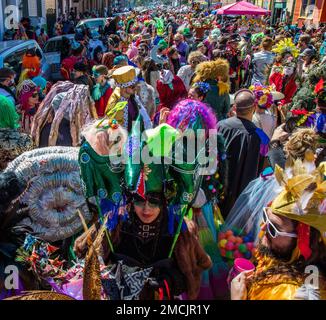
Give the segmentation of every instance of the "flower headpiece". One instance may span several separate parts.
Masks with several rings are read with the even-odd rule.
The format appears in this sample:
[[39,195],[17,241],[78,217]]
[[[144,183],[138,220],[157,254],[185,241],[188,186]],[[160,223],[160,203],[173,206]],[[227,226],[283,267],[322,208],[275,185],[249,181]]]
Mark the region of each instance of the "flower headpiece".
[[211,90],[211,89],[210,85],[206,82],[196,82],[195,84],[194,82],[193,88],[197,88],[199,89],[201,93],[206,94]]
[[271,92],[271,87],[269,86],[265,86],[258,84],[254,84],[249,87],[249,91],[250,90],[254,93],[256,98],[256,102],[259,108],[263,109],[267,109],[271,107],[273,103],[273,96]]

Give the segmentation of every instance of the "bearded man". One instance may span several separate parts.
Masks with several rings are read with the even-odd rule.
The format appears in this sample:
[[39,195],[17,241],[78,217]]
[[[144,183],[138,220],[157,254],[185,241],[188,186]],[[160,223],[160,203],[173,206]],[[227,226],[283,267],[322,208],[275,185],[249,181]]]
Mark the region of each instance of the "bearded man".
[[[304,166],[301,160],[296,160],[292,169],[286,173],[277,165],[275,175],[277,181],[282,183],[284,189],[272,202],[270,206],[264,208],[264,212],[259,244],[255,256],[256,268],[254,272],[242,272],[231,281],[231,300],[313,300],[326,299],[326,284],[325,280],[326,262],[326,211],[325,202],[326,194],[325,184],[326,162],[321,163],[315,171]],[[313,274],[306,270],[308,266],[314,270]]]

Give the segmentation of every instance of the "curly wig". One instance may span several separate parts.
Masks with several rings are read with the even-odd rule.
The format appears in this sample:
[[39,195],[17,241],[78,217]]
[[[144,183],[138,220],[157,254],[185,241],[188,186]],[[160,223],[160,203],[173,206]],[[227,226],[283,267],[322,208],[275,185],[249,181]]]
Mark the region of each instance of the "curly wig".
[[194,100],[186,99],[179,102],[171,111],[168,116],[167,123],[173,127],[178,129],[185,130],[192,127],[196,121],[200,118],[202,128],[205,129],[207,134],[209,129],[216,129],[217,123],[217,119],[213,110],[207,105],[201,102]]
[[314,154],[315,152],[317,147],[318,137],[313,129],[308,128],[308,129],[301,128],[294,132],[284,146],[284,150],[288,158],[290,156],[294,159],[299,159],[303,160],[305,156],[306,151],[311,150]]
[[22,65],[23,69],[28,69],[28,77],[30,78],[38,76],[41,70],[41,64],[40,59],[36,54],[28,53],[27,53],[23,56],[22,61]]
[[206,61],[199,64],[196,68],[195,76],[193,82],[203,82],[207,80],[218,80],[220,77],[223,82],[229,82],[229,64],[227,60],[223,59],[218,59],[214,61]]

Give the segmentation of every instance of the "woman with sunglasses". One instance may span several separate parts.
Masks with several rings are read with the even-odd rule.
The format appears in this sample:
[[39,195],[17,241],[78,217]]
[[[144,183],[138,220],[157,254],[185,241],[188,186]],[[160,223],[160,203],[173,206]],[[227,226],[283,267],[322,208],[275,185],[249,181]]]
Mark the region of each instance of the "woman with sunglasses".
[[[326,224],[326,218],[324,206],[326,195],[325,190],[319,192],[322,183],[325,183],[325,179],[319,179],[320,172],[325,176],[325,162],[318,167],[316,172],[303,163],[298,159],[295,164],[287,169],[287,175],[278,167],[276,171],[277,182],[283,187],[268,207],[263,207],[263,216],[258,244],[255,254],[256,271],[252,272],[243,272],[233,279],[231,286],[231,298],[237,300],[313,300],[326,299],[326,259],[326,240],[325,236]],[[309,200],[304,200],[305,193],[310,193]],[[296,170],[297,165],[301,167],[301,172]],[[293,178],[297,182],[293,186]],[[306,271],[309,266],[310,271]]]
[[39,89],[33,81],[29,80],[25,80],[17,86],[17,90],[16,94],[19,105],[18,109],[21,113],[22,117],[22,123],[21,127],[23,132],[30,133],[31,129],[31,125],[39,104]]
[[[101,211],[113,207],[109,205],[119,193],[125,201],[114,211],[109,212],[107,225],[110,232],[109,241],[106,237],[102,242],[101,255],[105,264],[116,264],[121,260],[125,269],[137,267],[143,271],[152,267],[149,275],[144,283],[138,283],[134,285],[140,287],[139,299],[172,299],[185,292],[189,299],[197,299],[202,271],[211,267],[211,260],[200,245],[197,239],[197,230],[192,222],[186,218],[180,221],[176,216],[175,210],[180,213],[186,213],[186,211],[178,211],[180,207],[179,203],[188,189],[181,181],[186,178],[187,174],[179,173],[179,178],[172,186],[171,173],[167,173],[165,165],[152,163],[139,165],[128,161],[125,167],[123,188],[119,185],[113,185],[114,173],[106,176],[106,186],[112,186],[107,189],[109,196],[101,200]],[[99,224],[97,223],[75,241],[75,250],[78,256],[84,256],[87,240],[88,235],[94,236]],[[159,129],[148,132],[153,142],[168,128],[175,132],[171,126],[163,125]],[[92,181],[88,182],[90,174],[82,174],[89,195],[98,193]],[[82,173],[92,166],[82,164]],[[189,207],[185,201],[182,206],[183,210]],[[146,146],[151,145],[147,139]],[[182,228],[178,234],[178,226]],[[133,288],[130,294],[135,293]]]

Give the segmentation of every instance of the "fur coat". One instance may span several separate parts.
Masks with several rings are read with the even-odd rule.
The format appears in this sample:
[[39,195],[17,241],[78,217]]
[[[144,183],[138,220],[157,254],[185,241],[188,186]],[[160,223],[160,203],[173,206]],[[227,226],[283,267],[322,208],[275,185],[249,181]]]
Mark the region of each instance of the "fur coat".
[[[180,270],[184,275],[186,279],[187,294],[189,299],[193,300],[197,298],[199,292],[201,280],[201,272],[208,269],[212,266],[211,260],[199,243],[197,226],[194,222],[185,218],[188,229],[187,231],[181,233],[177,241],[174,251],[174,257]],[[96,223],[85,233],[75,240],[74,250],[78,256],[81,257],[85,255],[87,250],[87,239],[90,235],[94,240],[99,229],[99,225]],[[100,243],[94,243],[97,250],[104,260],[107,260],[110,253],[107,239],[103,237]],[[111,238],[113,245],[119,243],[119,225],[111,234]]]

